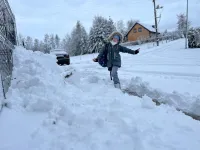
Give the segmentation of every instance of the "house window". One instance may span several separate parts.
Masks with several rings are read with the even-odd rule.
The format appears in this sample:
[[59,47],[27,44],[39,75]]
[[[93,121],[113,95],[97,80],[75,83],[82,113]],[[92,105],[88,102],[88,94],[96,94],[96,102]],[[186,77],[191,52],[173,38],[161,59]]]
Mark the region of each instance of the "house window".
[[137,31],[137,29],[134,28],[133,31],[135,34]]
[[138,29],[138,32],[142,32],[142,28],[140,26]]

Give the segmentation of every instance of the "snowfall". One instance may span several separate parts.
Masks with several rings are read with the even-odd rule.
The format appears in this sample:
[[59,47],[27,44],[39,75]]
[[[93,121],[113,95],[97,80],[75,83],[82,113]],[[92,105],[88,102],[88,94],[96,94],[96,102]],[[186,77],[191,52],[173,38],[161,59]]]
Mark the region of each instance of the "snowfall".
[[[175,41],[165,42],[161,42],[159,48],[151,43],[137,46],[128,46],[134,50],[140,47],[140,53],[137,55],[133,55],[121,53],[122,61],[122,66],[119,70],[118,74],[121,82],[122,90],[114,88],[113,83],[110,79],[109,71],[91,60],[98,55],[97,53],[88,55],[71,57],[71,64],[66,66],[60,66],[56,64],[56,57],[52,54],[44,54],[40,52],[34,52],[17,47],[13,50],[14,56],[13,55],[14,67],[11,85],[6,95],[7,99],[3,100],[7,105],[2,110],[0,114],[0,150],[196,150],[200,148],[200,121],[193,119],[177,109],[200,116],[200,49],[184,49],[184,39],[180,39]],[[157,106],[151,99],[157,99],[162,105]]]

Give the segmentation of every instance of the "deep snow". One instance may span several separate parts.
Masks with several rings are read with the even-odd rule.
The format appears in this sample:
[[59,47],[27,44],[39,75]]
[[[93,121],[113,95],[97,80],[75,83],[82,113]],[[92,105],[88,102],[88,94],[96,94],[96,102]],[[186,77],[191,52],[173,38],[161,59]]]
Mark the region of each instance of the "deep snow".
[[[16,78],[12,83],[7,96],[8,108],[4,108],[0,118],[0,150],[13,150],[17,149],[24,150],[28,149],[33,150],[64,150],[89,150],[102,150],[111,149],[120,150],[124,149],[129,150],[157,150],[155,149],[169,150],[173,149],[180,150],[186,150],[197,149],[200,145],[200,122],[193,119],[176,110],[173,106],[177,106],[199,114],[199,92],[196,88],[200,87],[199,81],[200,77],[200,62],[198,58],[200,50],[196,49],[185,50],[183,40],[178,40],[165,44],[164,43],[159,47],[149,47],[152,45],[147,45],[141,46],[141,53],[135,56],[126,54],[122,54],[123,67],[119,71],[119,76],[121,80],[123,89],[136,90],[138,94],[142,95],[147,94],[141,98],[134,96],[130,96],[113,87],[112,81],[110,81],[108,70],[91,61],[97,54],[86,55],[81,57],[75,57],[71,58],[72,65],[68,66],[59,66],[55,63],[56,59],[54,55],[45,55],[39,52],[30,52],[18,46],[14,51],[14,66],[13,77]],[[172,106],[162,105],[158,107],[152,102],[150,97],[156,97]],[[74,74],[68,78],[64,78],[66,74],[72,73]],[[135,50],[138,47],[130,47]]]

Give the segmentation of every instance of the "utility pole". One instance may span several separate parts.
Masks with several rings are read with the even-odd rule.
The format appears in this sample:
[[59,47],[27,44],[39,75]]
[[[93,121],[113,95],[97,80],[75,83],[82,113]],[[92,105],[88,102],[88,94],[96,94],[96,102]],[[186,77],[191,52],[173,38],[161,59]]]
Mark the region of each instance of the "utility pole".
[[162,16],[158,17],[157,16],[157,9],[162,9],[163,8],[161,5],[161,8],[158,4],[156,8],[156,5],[155,0],[153,0],[154,6],[154,12],[155,24],[156,34],[156,38],[157,46],[159,46],[158,32],[158,27],[157,18],[160,18]]
[[156,7],[155,0],[153,0],[154,6],[154,12],[155,24],[156,34],[156,38],[157,46],[159,46],[158,36],[158,32],[157,21],[157,16]]
[[188,0],[187,0],[187,4],[186,13],[186,32],[185,45],[185,49],[187,49],[188,45]]

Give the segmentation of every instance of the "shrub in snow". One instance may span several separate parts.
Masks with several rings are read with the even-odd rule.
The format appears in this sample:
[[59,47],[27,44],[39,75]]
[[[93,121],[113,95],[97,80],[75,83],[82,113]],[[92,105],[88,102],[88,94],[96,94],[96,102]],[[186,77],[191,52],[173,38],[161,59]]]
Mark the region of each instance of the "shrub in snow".
[[188,47],[191,48],[200,48],[200,28],[190,28],[189,32],[188,33]]

